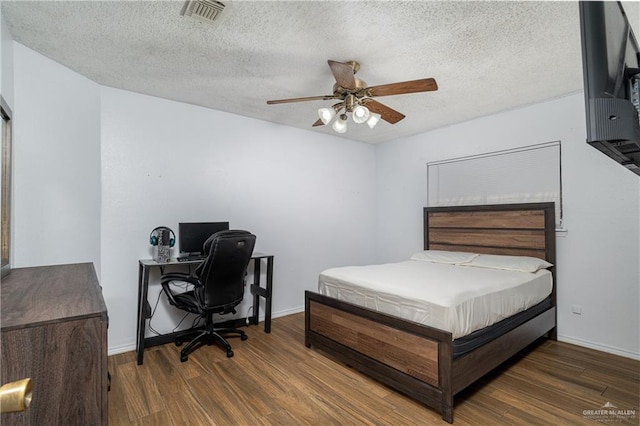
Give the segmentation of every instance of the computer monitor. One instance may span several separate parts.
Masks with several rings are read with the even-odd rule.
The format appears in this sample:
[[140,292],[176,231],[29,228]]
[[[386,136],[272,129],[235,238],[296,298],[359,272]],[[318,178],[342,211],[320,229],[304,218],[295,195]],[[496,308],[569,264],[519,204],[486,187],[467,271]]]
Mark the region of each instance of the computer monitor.
[[195,255],[202,254],[204,242],[212,235],[220,231],[227,230],[229,229],[229,222],[194,222],[190,223],[179,223],[179,249],[180,253]]

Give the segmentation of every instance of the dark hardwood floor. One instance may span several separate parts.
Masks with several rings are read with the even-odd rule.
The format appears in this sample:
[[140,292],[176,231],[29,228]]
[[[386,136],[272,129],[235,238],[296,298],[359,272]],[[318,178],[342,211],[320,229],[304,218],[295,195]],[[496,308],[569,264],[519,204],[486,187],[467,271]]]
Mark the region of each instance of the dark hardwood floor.
[[[304,345],[304,313],[273,319],[271,334],[265,334],[261,326],[247,328],[249,340],[230,339],[235,355],[229,359],[219,346],[202,347],[191,354],[187,363],[180,363],[179,348],[172,344],[147,349],[142,367],[136,364],[134,351],[108,357],[112,382],[108,397],[110,425],[358,425],[415,425],[446,424],[437,413]],[[456,397],[454,411],[454,425],[512,425],[537,424],[541,425],[624,424],[639,425],[640,362],[560,342],[542,340]]]

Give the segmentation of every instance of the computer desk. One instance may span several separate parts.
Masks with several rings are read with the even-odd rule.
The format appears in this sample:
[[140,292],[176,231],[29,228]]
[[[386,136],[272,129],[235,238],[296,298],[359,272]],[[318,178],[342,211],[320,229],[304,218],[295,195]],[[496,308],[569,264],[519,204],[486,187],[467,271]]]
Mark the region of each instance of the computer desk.
[[[165,262],[158,262],[152,259],[139,259],[138,293],[137,332],[136,344],[137,364],[142,366],[145,348],[173,342],[178,335],[185,334],[184,330],[151,337],[145,337],[147,320],[151,315],[151,307],[147,299],[150,269],[159,267],[181,265],[196,265],[201,263],[205,260],[179,261],[175,258]],[[265,312],[264,331],[270,334],[272,307],[271,299],[272,293],[273,261],[275,256],[258,252],[254,252],[251,257],[254,261],[254,281],[250,288],[253,299],[253,312],[248,324],[259,324],[259,297],[265,298]],[[266,259],[267,266],[266,273],[266,289],[260,286],[261,259]],[[235,321],[241,321],[244,325],[244,319]]]

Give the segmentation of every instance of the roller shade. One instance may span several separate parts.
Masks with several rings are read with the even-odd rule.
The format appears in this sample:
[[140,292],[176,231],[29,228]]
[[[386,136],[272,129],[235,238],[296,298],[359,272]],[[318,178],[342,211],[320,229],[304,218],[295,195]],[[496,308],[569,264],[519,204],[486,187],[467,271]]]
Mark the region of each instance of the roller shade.
[[494,152],[427,163],[428,184],[427,205],[433,206],[519,203],[553,201],[556,207],[556,228],[562,228],[561,141],[547,143]]

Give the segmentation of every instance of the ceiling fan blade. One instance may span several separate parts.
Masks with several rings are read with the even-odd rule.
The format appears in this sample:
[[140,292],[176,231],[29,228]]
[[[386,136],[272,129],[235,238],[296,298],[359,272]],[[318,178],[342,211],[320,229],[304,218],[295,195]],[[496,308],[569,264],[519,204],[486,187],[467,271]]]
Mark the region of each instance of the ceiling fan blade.
[[409,81],[388,84],[369,87],[365,90],[368,96],[383,96],[403,94],[422,92],[433,91],[437,90],[438,88],[436,81],[432,78]]
[[336,95],[323,95],[321,96],[317,96],[305,97],[285,99],[275,100],[270,100],[266,103],[270,105],[275,104],[287,103],[298,102],[310,101],[317,100],[324,100],[337,99]]
[[321,119],[318,119],[312,126],[312,127],[316,127],[324,125],[324,124]]
[[337,83],[343,88],[352,90],[356,88],[356,82],[352,65],[344,63],[328,60],[328,64],[334,76]]
[[370,111],[376,113],[380,114],[382,119],[390,123],[390,124],[394,124],[405,118],[403,114],[381,103],[369,98],[361,100],[361,104],[365,105]]

